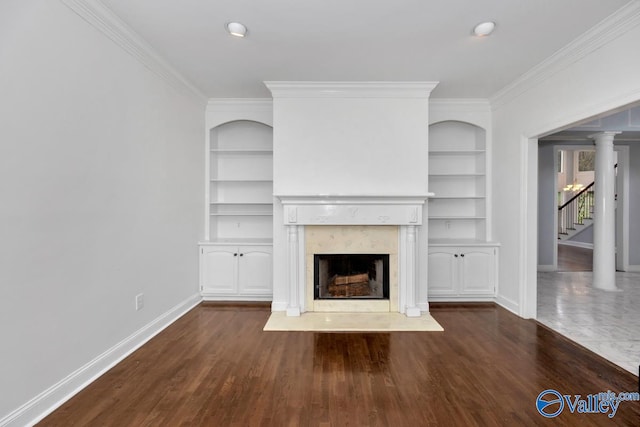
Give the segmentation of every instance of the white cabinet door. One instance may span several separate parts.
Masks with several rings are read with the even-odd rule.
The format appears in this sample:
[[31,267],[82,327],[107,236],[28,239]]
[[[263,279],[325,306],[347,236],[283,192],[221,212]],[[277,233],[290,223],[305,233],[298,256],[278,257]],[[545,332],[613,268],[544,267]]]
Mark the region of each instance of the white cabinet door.
[[460,254],[459,258],[460,268],[460,276],[459,278],[461,294],[485,295],[493,295],[495,291],[495,249],[491,248],[460,248]]
[[272,295],[272,248],[268,246],[245,246],[239,248],[239,262],[238,277],[239,293],[246,295]]
[[474,298],[487,298],[495,295],[497,268],[497,248],[493,246],[484,247],[480,246],[453,246],[449,247],[443,246],[434,246],[429,248],[428,259],[428,295],[439,300],[463,300],[468,301]]
[[238,293],[237,281],[238,255],[237,248],[226,246],[207,246],[201,248],[200,261],[201,275],[200,279],[202,291],[211,293],[232,295]]
[[439,247],[430,249],[428,255],[428,295],[453,295],[457,294],[457,270],[458,266],[457,259],[457,248]]

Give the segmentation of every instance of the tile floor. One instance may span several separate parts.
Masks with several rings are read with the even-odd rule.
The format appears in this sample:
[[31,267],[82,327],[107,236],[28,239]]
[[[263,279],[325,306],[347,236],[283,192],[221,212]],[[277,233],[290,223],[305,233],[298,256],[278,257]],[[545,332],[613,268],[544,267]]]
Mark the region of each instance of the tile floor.
[[621,291],[617,292],[602,291],[592,287],[592,272],[538,272],[538,283],[537,320],[547,326],[638,376],[640,361],[640,273],[616,273],[616,282]]

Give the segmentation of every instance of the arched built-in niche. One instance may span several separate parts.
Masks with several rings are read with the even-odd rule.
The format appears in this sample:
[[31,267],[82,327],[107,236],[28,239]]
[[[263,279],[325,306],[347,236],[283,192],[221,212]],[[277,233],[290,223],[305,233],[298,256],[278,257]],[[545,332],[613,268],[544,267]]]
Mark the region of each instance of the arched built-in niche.
[[432,124],[429,128],[429,191],[435,194],[429,201],[429,239],[433,241],[452,240],[474,242],[485,241],[489,238],[487,212],[487,152],[486,133],[483,128],[466,122],[449,120]]
[[226,122],[212,128],[209,133],[208,182],[207,204],[208,208],[208,240],[216,242],[243,241],[251,242],[270,240],[272,236],[273,200],[273,131],[270,125],[251,120],[236,120]]

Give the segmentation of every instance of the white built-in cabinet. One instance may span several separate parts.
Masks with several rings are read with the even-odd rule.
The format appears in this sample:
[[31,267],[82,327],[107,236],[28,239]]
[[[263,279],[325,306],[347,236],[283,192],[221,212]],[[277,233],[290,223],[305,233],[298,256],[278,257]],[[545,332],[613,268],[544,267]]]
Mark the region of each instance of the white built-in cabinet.
[[270,300],[272,296],[273,172],[273,136],[272,127],[262,121],[248,119],[256,107],[247,103],[249,114],[245,113],[241,105],[234,103],[227,107],[223,102],[215,105],[214,111],[209,114],[209,122],[222,122],[208,129],[206,167],[207,171],[205,240],[200,242],[200,289],[204,298],[210,300]]
[[249,299],[267,297],[272,295],[272,249],[271,245],[240,246],[217,244],[202,244],[200,249],[201,283],[201,291],[204,297],[209,297],[223,299],[238,299]]
[[428,275],[429,296],[433,300],[439,299],[436,297],[459,297],[467,299],[476,299],[486,297],[491,297],[495,295],[498,249],[495,245],[481,246],[437,246],[429,246],[428,260],[429,264]]
[[454,120],[445,120],[430,125],[429,138],[429,191],[435,195],[428,200],[428,232],[429,238],[428,261],[428,297],[430,301],[489,300],[495,296],[497,283],[498,244],[490,240],[489,178],[489,158],[487,132],[484,128],[470,123]]

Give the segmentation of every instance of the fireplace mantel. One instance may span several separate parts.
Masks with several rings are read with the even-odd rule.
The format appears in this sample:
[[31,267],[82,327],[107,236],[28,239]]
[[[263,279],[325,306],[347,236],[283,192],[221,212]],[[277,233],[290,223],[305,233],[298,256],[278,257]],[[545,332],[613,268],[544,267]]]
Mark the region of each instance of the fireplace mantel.
[[429,193],[420,195],[285,195],[276,195],[280,200],[284,208],[284,225],[422,225],[422,209],[426,200],[434,194]]
[[417,232],[423,222],[423,208],[426,200],[433,195],[428,193],[419,195],[276,195],[280,200],[284,208],[282,221],[288,230],[288,277],[289,299],[286,311],[288,316],[298,316],[304,311],[305,289],[304,280],[301,274],[301,257],[299,248],[304,247],[304,234],[301,230],[307,225],[392,225],[399,226],[399,265],[400,269],[399,294],[397,311],[412,317],[420,316],[420,310],[416,304]]

